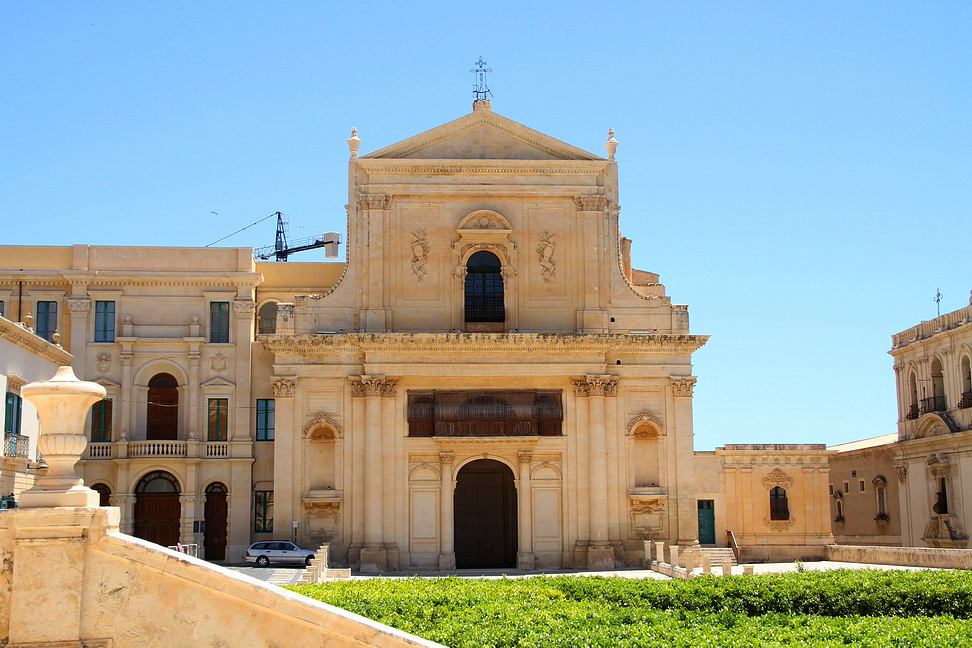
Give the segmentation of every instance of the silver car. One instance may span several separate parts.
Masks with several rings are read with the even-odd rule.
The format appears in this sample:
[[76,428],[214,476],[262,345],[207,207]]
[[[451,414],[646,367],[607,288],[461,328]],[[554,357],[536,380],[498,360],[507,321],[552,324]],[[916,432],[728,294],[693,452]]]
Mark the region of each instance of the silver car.
[[253,544],[247,549],[243,557],[246,562],[253,563],[260,567],[265,567],[273,563],[301,563],[308,566],[315,556],[315,552],[303,549],[288,541],[262,541]]

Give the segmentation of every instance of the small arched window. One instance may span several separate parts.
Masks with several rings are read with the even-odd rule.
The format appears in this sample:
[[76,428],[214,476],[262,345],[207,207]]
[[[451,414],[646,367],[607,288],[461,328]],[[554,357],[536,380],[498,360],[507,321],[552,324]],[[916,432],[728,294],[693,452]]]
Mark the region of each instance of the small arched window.
[[909,410],[906,416],[906,419],[911,420],[918,418],[919,414],[919,409],[917,383],[917,379],[916,374],[912,371],[909,377],[909,391],[910,397]]
[[501,264],[496,254],[482,250],[473,254],[468,260],[465,284],[465,322],[505,322],[504,289]]
[[99,507],[106,507],[110,506],[110,502],[111,490],[105,483],[95,483],[90,488],[99,494]]
[[785,489],[778,487],[773,487],[770,492],[770,520],[789,520],[788,502]]
[[277,302],[268,302],[259,308],[257,330],[258,334],[274,334],[276,331]]
[[842,522],[844,521],[842,500],[839,497],[836,501],[836,513],[835,522]]

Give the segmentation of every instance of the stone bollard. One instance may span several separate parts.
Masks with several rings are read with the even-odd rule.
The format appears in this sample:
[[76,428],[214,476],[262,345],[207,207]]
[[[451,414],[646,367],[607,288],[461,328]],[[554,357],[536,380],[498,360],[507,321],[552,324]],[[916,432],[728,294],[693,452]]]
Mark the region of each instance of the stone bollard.
[[99,507],[100,495],[84,485],[73,469],[88,444],[84,427],[86,416],[92,405],[105,397],[106,389],[95,383],[79,381],[70,366],[61,366],[51,380],[26,384],[21,390],[22,395],[37,408],[40,432],[38,446],[49,468],[46,474],[38,478],[36,485],[20,494],[19,503],[20,508],[54,507]]
[[753,575],[754,573],[754,566],[752,565],[744,565],[743,568],[743,573],[746,575]]
[[651,546],[652,542],[649,540],[644,540],[644,565],[650,569],[652,563],[651,552]]
[[669,547],[670,559],[670,563],[674,570],[674,568],[679,566],[679,548],[676,544]]
[[659,563],[664,563],[665,553],[665,543],[661,541],[655,542],[655,560]]
[[722,559],[722,571],[723,575],[732,575],[732,561],[729,559]]
[[691,550],[686,550],[683,555],[682,559],[685,564],[686,575],[690,576],[693,571],[695,567],[695,552]]
[[706,553],[702,553],[702,571],[705,575],[711,573],[711,557]]

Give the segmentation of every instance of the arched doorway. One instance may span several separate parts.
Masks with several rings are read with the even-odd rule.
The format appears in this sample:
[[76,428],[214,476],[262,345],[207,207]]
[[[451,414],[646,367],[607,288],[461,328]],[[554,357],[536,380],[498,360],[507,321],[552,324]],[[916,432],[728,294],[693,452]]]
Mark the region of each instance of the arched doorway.
[[218,481],[208,485],[205,491],[206,495],[205,506],[204,559],[212,561],[224,560],[227,538],[227,487]]
[[140,480],[136,488],[136,497],[134,519],[134,536],[165,546],[172,546],[179,542],[181,517],[180,487],[176,478],[166,471],[155,471],[148,474]]
[[155,375],[149,382],[146,428],[146,440],[176,440],[178,436],[178,383],[174,377],[166,372]]
[[454,510],[456,565],[458,569],[516,567],[517,542],[517,504],[514,474],[507,466],[495,460],[481,459],[462,466],[457,475],[454,498]]

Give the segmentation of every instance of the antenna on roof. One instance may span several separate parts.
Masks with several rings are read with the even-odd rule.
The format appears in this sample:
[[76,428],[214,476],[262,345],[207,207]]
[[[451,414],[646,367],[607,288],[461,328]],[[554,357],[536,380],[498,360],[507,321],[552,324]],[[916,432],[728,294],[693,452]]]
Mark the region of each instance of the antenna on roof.
[[940,311],[940,303],[942,298],[942,294],[941,294],[939,289],[936,289],[936,295],[934,299],[937,305],[937,310],[939,318],[941,314]]
[[486,67],[487,64],[480,55],[479,60],[474,63],[477,67],[469,71],[476,76],[476,83],[474,83],[474,100],[478,101],[487,99],[492,94],[485,81],[485,74],[493,71]]

